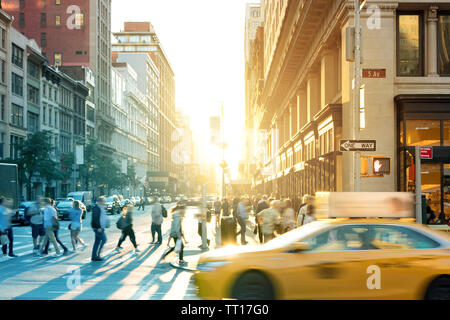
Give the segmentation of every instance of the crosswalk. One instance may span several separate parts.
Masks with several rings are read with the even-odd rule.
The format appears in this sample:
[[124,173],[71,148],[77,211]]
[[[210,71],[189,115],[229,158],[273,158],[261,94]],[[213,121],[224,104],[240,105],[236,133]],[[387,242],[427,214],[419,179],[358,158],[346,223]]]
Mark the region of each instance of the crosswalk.
[[[33,253],[33,244],[30,227],[14,227],[14,253],[20,257],[0,261],[0,299],[9,299],[13,298],[26,299],[121,299],[125,297],[140,299],[197,299],[196,289],[192,280],[193,272],[177,270],[176,275],[167,283],[161,280],[170,270],[174,270],[167,261],[160,260],[166,250],[170,232],[171,219],[165,219],[163,226],[163,245],[159,246],[150,243],[151,237],[149,216],[147,211],[147,215],[136,215],[134,227],[137,241],[141,252],[137,254],[133,253],[133,247],[129,240],[122,245],[124,249],[119,252],[114,252],[121,232],[115,228],[115,220],[119,216],[110,216],[112,228],[107,230],[107,242],[104,247],[102,256],[104,263],[91,263],[91,252],[94,241],[94,234],[86,222],[80,236],[87,244],[88,248],[64,256],[54,257],[54,246],[50,245],[51,252],[47,256],[41,257]],[[80,276],[81,286],[73,289],[68,289],[65,282],[71,278],[70,268],[78,268],[82,271]],[[63,221],[59,233],[59,239],[71,250],[70,234],[67,228],[68,222]],[[107,286],[104,294],[102,286]],[[135,295],[128,292],[140,292]],[[119,283],[116,279],[123,279]],[[126,274],[127,278],[121,278]],[[117,286],[115,290],[110,288]]]

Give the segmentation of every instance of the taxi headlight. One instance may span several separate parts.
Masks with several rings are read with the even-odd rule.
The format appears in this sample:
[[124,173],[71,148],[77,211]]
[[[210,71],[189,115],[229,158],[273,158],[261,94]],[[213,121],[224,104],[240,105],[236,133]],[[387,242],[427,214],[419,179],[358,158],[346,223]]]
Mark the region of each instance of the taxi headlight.
[[209,272],[217,270],[217,269],[230,263],[230,261],[211,261],[213,262],[208,262],[202,263],[197,266],[197,270],[205,272]]

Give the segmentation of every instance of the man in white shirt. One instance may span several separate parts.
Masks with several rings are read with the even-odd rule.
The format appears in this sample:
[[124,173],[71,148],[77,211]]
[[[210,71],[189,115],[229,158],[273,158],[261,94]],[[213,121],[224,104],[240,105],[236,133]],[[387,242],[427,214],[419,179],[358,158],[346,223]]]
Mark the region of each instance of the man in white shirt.
[[56,256],[62,256],[56,240],[54,232],[54,228],[53,223],[57,218],[57,213],[55,209],[51,205],[51,201],[49,198],[45,198],[42,200],[45,207],[43,211],[44,217],[44,223],[45,235],[42,242],[41,240],[40,253],[42,256],[43,251],[49,241],[55,247]]

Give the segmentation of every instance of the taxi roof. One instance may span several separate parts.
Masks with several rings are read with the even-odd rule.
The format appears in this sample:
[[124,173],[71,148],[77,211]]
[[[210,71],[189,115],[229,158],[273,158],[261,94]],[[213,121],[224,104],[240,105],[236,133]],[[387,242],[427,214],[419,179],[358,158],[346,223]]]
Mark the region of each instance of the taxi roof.
[[411,218],[399,219],[377,218],[365,218],[367,219],[361,218],[330,218],[326,219],[317,219],[320,221],[331,224],[391,224],[412,225],[416,226],[419,225],[415,223],[415,219]]

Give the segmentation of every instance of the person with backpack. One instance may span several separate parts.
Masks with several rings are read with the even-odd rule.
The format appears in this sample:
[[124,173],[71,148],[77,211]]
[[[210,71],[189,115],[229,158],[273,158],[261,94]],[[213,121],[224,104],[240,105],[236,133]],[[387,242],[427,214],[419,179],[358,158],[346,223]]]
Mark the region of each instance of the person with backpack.
[[117,228],[122,231],[122,233],[116,248],[116,252],[120,252],[122,243],[124,242],[127,237],[129,237],[135,249],[134,252],[136,254],[140,252],[137,245],[135,235],[132,224],[132,214],[133,208],[131,205],[127,205],[122,208],[122,216],[118,220],[116,224]]
[[[162,257],[162,259],[165,259],[167,255],[176,250],[179,254],[179,265],[184,265],[186,262],[183,260],[184,256],[184,246],[183,239],[186,243],[182,229],[182,225],[183,219],[185,213],[186,207],[184,204],[178,204],[171,209],[172,217],[172,221],[170,234],[170,238],[168,243],[169,249]],[[174,247],[170,247],[170,240],[173,239],[175,244]]]
[[[152,220],[151,229],[152,239],[151,244],[155,244],[160,245],[162,244],[162,227],[163,219],[168,217],[167,216],[167,211],[165,207],[161,204],[160,205],[159,199],[156,199],[155,203],[151,205],[151,214]],[[155,238],[156,232],[158,235],[158,241],[156,241],[156,236]]]
[[69,226],[71,238],[71,240],[73,248],[73,252],[76,252],[76,247],[78,242],[82,244],[84,250],[87,246],[86,243],[79,236],[79,235],[82,230],[82,217],[83,211],[81,208],[81,202],[77,200],[76,199],[73,203],[73,207],[70,211],[69,215],[70,219],[71,222]]

